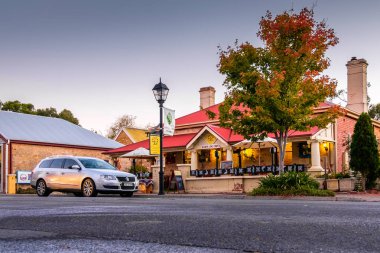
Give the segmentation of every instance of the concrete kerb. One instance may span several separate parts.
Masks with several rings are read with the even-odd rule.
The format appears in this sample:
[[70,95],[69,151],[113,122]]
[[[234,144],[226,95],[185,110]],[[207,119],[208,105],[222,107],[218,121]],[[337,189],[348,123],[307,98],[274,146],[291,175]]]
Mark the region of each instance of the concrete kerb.
[[134,196],[142,198],[209,198],[216,199],[220,198],[227,199],[245,199],[256,200],[254,199],[261,200],[289,200],[312,201],[337,201],[360,202],[380,202],[380,194],[346,194],[338,193],[333,197],[325,197],[303,196],[250,196],[243,194],[175,194],[172,193],[163,195],[149,194],[135,194]]
[[[380,194],[352,194],[338,193],[333,197],[324,197],[302,196],[250,196],[243,194],[206,194],[168,193],[164,195],[151,194],[135,193],[133,198],[191,198],[214,199],[236,199],[259,200],[288,200],[311,201],[337,201],[360,202],[380,202]],[[57,193],[59,192],[50,194],[53,197],[69,197],[75,196],[69,193]],[[8,195],[0,193],[0,196],[9,197],[22,196],[26,197],[28,196],[32,197],[37,195],[33,194],[24,194]],[[99,194],[98,197],[117,197],[120,195],[107,195]]]

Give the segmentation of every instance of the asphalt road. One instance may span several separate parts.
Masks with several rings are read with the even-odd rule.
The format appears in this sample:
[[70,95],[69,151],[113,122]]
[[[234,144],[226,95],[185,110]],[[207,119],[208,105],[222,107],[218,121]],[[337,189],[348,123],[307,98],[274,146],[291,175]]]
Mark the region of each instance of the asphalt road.
[[30,196],[4,196],[0,197],[0,252],[213,252],[380,252],[380,202],[347,202],[323,201],[233,199],[227,198],[179,198],[171,197],[159,198],[137,197],[132,198],[108,197],[84,198],[61,196],[52,196],[45,198]]

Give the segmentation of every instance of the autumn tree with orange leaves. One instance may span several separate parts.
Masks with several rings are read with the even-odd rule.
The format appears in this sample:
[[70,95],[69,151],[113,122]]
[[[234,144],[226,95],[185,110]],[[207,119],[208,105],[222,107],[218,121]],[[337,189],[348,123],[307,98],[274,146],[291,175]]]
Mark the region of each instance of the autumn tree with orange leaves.
[[219,108],[221,126],[231,128],[237,133],[248,139],[255,140],[263,138],[270,133],[274,134],[278,144],[280,157],[279,162],[280,173],[283,173],[285,149],[289,133],[296,130],[304,131],[316,126],[323,128],[337,117],[337,107],[332,107],[326,112],[315,114],[314,109],[327,99],[336,97],[336,81],[321,73],[330,66],[330,61],[325,55],[328,48],[336,45],[338,41],[333,29],[327,27],[325,21],[319,22],[315,21],[313,11],[306,8],[297,13],[287,11],[275,17],[269,12],[260,20],[260,27],[257,35],[263,42],[264,47],[256,47],[247,42],[239,45],[236,41],[234,47],[229,47],[225,50],[219,49],[220,62],[218,66],[220,73],[225,75],[224,85],[227,89],[225,100]]

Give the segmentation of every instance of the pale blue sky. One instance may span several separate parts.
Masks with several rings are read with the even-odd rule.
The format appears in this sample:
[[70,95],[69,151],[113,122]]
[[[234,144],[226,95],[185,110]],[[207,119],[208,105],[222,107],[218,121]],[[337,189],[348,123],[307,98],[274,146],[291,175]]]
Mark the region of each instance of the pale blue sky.
[[373,103],[380,103],[380,30],[380,1],[321,0],[317,1],[286,0],[238,1],[209,0],[187,1],[175,0],[103,1],[93,0],[37,1],[0,0],[0,101],[17,100],[33,104],[37,107],[55,107],[59,110],[66,108],[71,110],[85,128],[98,130],[105,134],[107,129],[116,118],[124,114],[137,115],[137,125],[142,127],[149,123],[158,124],[158,107],[151,90],[161,77],[170,90],[166,106],[175,110],[178,118],[199,108],[199,88],[210,85],[216,88],[216,102],[222,102],[224,90],[223,77],[218,72],[216,66],[218,62],[217,46],[233,45],[234,40],[245,41],[258,45],[257,32],[259,19],[269,10],[276,14],[293,7],[297,11],[303,7],[310,7],[315,3],[316,20],[326,19],[329,26],[335,29],[341,43],[327,52],[332,64],[327,74],[338,79],[339,88],[346,88],[346,62],[353,56],[368,60],[368,80],[373,85],[368,91]]

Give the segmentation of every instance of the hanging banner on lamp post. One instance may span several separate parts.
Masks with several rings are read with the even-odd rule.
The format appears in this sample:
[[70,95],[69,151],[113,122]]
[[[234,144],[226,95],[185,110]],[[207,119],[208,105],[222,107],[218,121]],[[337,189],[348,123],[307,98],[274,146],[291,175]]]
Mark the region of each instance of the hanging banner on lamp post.
[[159,155],[160,153],[160,136],[158,135],[150,134],[149,139],[149,144],[150,155]]
[[172,136],[174,135],[175,125],[175,110],[169,109],[164,107],[163,110],[164,125],[163,134],[166,135]]

